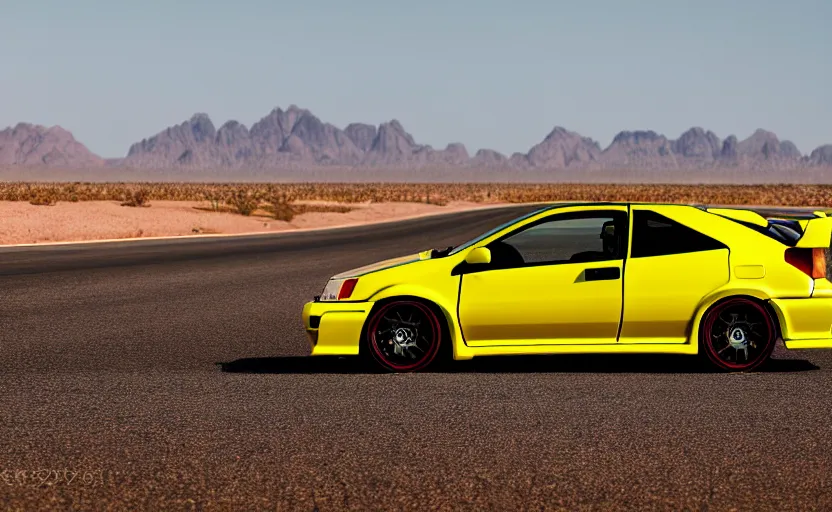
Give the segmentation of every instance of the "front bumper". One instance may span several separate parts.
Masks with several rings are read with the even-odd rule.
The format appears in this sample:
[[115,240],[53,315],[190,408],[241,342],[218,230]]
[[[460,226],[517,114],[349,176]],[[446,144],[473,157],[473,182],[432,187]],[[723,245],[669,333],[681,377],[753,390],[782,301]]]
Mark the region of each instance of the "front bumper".
[[304,327],[307,333],[312,351],[311,355],[358,355],[362,330],[373,304],[369,302],[325,302],[313,301],[305,304],[302,315]]
[[832,298],[820,297],[811,298],[787,299],[772,299],[771,302],[777,314],[785,346],[789,349],[832,349]]

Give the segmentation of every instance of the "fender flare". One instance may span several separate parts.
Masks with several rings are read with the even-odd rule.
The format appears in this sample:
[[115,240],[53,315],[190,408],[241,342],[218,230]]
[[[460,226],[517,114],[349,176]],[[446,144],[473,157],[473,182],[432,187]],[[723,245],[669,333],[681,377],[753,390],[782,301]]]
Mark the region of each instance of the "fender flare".
[[397,284],[380,289],[370,296],[367,300],[373,304],[398,297],[408,297],[420,299],[434,304],[444,315],[450,338],[454,360],[469,359],[473,357],[465,343],[456,315],[458,296],[449,297],[430,288],[416,284]]
[[699,345],[699,329],[703,318],[706,312],[716,303],[730,297],[748,297],[759,300],[767,305],[769,310],[773,314],[776,327],[779,331],[780,317],[775,308],[770,306],[771,295],[763,289],[747,287],[732,287],[722,287],[705,296],[699,303],[695,311],[690,328],[690,334],[688,338],[688,343],[697,347],[697,354]]

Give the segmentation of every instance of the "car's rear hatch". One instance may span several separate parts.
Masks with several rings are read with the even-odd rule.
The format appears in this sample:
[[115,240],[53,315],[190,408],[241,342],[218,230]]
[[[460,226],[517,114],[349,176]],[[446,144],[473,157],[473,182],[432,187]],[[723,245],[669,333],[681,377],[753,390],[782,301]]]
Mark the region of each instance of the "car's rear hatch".
[[813,295],[832,296],[832,222],[832,210],[821,209],[817,210],[805,208],[715,208],[707,207],[705,211],[731,219],[780,242],[788,247],[785,254],[787,261],[799,268],[815,279],[815,291]]

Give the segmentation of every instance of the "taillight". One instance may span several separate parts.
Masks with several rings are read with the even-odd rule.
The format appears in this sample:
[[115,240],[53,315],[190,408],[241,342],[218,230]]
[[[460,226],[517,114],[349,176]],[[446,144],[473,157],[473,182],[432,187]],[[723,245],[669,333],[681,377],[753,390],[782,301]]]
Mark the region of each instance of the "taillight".
[[822,248],[813,248],[813,269],[812,276],[814,279],[825,278],[827,277],[827,271],[826,250]]
[[341,286],[338,295],[338,300],[342,300],[350,297],[359,279],[355,278],[344,280]]
[[786,262],[792,265],[814,279],[826,278],[826,250],[822,248],[790,248],[785,251],[785,258]]

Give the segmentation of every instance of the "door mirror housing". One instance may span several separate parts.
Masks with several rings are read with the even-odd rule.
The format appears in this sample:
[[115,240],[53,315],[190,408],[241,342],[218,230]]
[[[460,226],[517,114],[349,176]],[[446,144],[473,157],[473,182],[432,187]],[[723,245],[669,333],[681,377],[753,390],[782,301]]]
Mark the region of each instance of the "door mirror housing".
[[488,248],[484,247],[479,247],[473,249],[467,253],[464,261],[468,264],[476,265],[483,264],[489,264],[491,261],[491,252]]

